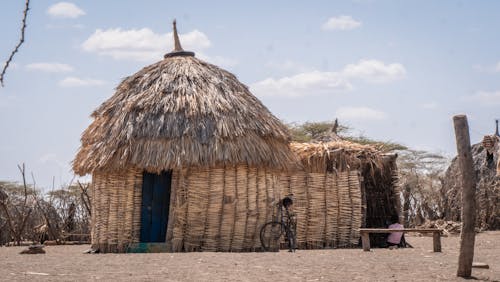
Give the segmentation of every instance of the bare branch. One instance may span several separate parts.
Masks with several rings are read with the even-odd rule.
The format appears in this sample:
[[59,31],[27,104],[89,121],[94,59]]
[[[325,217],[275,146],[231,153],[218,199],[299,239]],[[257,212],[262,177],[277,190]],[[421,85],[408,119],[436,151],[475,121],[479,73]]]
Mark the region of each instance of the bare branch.
[[91,215],[91,205],[90,198],[88,194],[88,185],[84,187],[80,181],[77,181],[78,184],[82,192],[81,193],[81,199],[89,215]]
[[3,88],[4,85],[4,77],[7,70],[14,56],[18,51],[20,47],[23,43],[25,39],[26,20],[29,9],[29,4],[30,0],[26,0],[25,8],[23,12],[23,17],[22,21],[21,34],[20,40],[11,53],[4,66],[0,75],[0,83]]
[[33,172],[31,172],[32,181],[33,183],[33,188],[32,186],[33,190],[36,190],[36,182]]
[[24,189],[24,202],[23,207],[26,207],[28,193],[27,190],[28,188],[26,180],[25,169],[25,163],[23,163],[21,167],[21,165],[18,165],[18,168],[22,176]]

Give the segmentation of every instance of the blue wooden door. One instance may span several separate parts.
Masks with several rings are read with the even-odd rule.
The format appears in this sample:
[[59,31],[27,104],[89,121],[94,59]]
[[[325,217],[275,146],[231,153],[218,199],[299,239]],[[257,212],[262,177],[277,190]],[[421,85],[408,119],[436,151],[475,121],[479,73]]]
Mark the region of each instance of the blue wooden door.
[[166,234],[169,212],[172,171],[166,171],[159,174],[154,174],[145,172],[143,175],[142,194],[141,219],[141,223],[140,242],[165,242],[166,238]]

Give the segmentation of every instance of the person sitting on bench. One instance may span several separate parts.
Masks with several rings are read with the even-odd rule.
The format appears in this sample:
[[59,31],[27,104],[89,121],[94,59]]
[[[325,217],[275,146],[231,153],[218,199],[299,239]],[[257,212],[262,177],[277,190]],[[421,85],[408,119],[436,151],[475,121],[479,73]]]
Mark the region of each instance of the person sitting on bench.
[[[403,236],[403,232],[393,232],[389,234],[387,238],[387,244],[389,248],[393,248],[398,246],[400,244],[402,236]],[[398,215],[392,215],[391,218],[391,223],[393,223],[388,226],[389,229],[404,229],[404,226],[399,223],[399,219]]]

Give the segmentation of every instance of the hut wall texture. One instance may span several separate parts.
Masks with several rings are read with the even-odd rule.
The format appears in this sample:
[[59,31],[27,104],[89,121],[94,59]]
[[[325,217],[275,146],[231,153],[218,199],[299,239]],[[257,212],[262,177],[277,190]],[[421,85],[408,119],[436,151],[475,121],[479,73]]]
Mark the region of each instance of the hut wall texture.
[[275,207],[280,199],[279,188],[279,177],[273,171],[241,165],[215,168],[208,168],[176,170],[173,174],[173,187],[176,191],[173,212],[169,220],[174,220],[173,226],[172,251],[252,251],[260,249],[261,245],[259,237],[260,227],[266,222],[271,220],[275,211]]
[[[169,217],[169,225],[172,230],[167,230],[167,237],[171,237],[166,243],[170,245],[170,250],[175,252],[186,251],[252,251],[261,249],[259,236],[260,228],[264,223],[271,220],[276,211],[275,206],[281,198],[279,194],[279,176],[272,171],[261,168],[242,166],[229,166],[225,167],[174,170],[172,176],[172,205]],[[92,246],[103,252],[125,252],[129,243],[139,242],[141,209],[142,171],[131,169],[123,172],[111,174],[97,173],[93,175],[93,192],[95,196],[92,209]]]
[[[359,239],[359,228],[363,226],[363,210],[368,212],[364,215],[369,225],[375,223],[373,216],[378,208],[385,209],[373,204],[379,194],[387,200],[387,194],[375,190],[368,180],[367,187],[368,191],[366,196],[370,201],[368,210],[362,196],[360,172],[356,170],[321,173],[300,171],[292,174],[279,176],[275,172],[260,168],[250,167],[241,165],[212,168],[192,168],[172,171],[172,198],[169,218],[168,243],[172,251],[250,251],[259,250],[261,246],[259,237],[260,227],[274,218],[278,201],[287,194],[295,194],[294,211],[297,217],[297,244],[300,249],[356,247]],[[95,196],[92,208],[92,248],[99,248],[101,252],[125,252],[129,243],[139,242],[140,228],[140,212],[142,197],[142,170],[129,169],[115,174],[94,173],[92,191]],[[397,193],[388,202],[393,202],[398,194],[393,187],[380,187]],[[388,214],[394,212],[394,205],[386,203],[389,208]]]
[[92,219],[91,238],[92,248],[98,249],[102,252],[124,252],[129,243],[138,242],[140,233],[140,215],[142,184],[142,171],[137,169],[129,169],[116,173],[103,173],[97,172],[93,174],[92,185],[92,193],[93,197],[92,210]]
[[359,239],[359,229],[362,224],[362,204],[360,180],[358,169],[333,173],[320,173],[300,171],[293,174],[281,177],[280,186],[280,194],[284,195],[292,193],[295,199],[293,209],[297,218],[297,247],[301,249],[331,248],[352,247],[357,246]]

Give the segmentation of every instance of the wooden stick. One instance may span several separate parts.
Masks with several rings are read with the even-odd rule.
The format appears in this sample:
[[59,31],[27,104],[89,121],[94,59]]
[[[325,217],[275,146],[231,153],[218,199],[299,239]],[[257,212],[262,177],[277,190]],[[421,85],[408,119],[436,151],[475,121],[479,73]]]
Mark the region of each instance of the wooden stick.
[[175,223],[177,215],[176,213],[178,212],[175,208],[177,204],[176,202],[177,198],[177,191],[178,187],[176,182],[175,184],[173,180],[174,173],[180,173],[176,171],[170,171],[170,195],[169,212],[167,225],[166,238],[167,250],[170,252],[174,252],[173,240],[174,238],[174,231]]
[[433,232],[433,251],[436,252],[441,252],[441,232]]
[[462,178],[462,224],[460,250],[458,265],[457,276],[462,277],[471,277],[472,264],[474,254],[475,232],[475,177],[472,158],[468,123],[466,115],[458,115],[453,117],[456,139],[459,166]]

